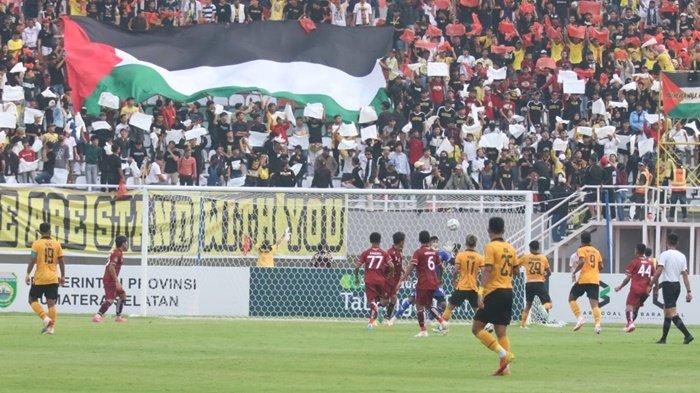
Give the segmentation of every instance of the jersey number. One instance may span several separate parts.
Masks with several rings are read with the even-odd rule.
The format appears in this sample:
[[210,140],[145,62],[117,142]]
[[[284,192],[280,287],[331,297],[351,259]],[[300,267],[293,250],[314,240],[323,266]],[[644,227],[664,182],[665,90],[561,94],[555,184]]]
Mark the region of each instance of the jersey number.
[[652,266],[650,265],[641,265],[637,273],[639,276],[646,277],[651,277],[651,272]]
[[428,259],[427,265],[430,271],[431,270],[435,270],[435,267],[434,256],[430,256]]
[[[590,255],[589,260],[589,264],[591,268],[596,268],[596,260],[595,255]],[[602,268],[602,260],[598,265],[598,269],[601,270]]]
[[49,247],[45,248],[45,263],[49,264],[53,264],[54,252],[53,248],[47,248]]
[[535,275],[536,273],[537,275],[541,274],[541,262],[537,261],[539,262],[535,262],[532,264],[530,266],[529,274]]
[[[380,256],[371,256],[373,257],[369,257],[369,263],[368,268],[371,269],[379,269],[381,265],[383,258]],[[376,266],[375,264],[376,262]]]
[[503,258],[503,264],[500,271],[501,276],[512,276],[512,270],[513,260],[512,256],[504,253]]

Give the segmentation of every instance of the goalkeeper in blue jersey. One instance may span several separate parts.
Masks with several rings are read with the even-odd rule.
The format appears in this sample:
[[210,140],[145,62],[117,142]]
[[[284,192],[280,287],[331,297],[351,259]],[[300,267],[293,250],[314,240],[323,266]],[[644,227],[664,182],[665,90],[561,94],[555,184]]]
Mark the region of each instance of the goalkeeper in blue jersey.
[[[442,262],[443,267],[447,263],[454,264],[454,252],[449,252],[443,249],[440,249],[440,242],[438,236],[432,236],[430,240],[431,248],[437,252]],[[414,305],[416,292],[414,289],[408,298],[403,299],[399,307],[389,321],[389,325],[393,325],[395,321],[405,313],[410,307]],[[444,312],[447,303],[446,300],[446,294],[441,284],[434,292],[433,296],[437,303],[437,307],[440,313]],[[441,278],[443,272],[441,267],[436,267],[436,272],[438,277]],[[429,318],[434,318],[429,313]],[[455,248],[459,250],[459,245]]]

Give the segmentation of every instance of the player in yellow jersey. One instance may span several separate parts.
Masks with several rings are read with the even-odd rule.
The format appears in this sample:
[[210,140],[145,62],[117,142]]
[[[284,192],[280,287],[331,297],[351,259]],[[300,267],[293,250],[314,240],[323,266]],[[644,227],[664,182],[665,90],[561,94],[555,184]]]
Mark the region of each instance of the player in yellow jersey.
[[[600,335],[601,329],[601,313],[598,300],[599,296],[599,290],[600,272],[603,267],[603,262],[601,254],[596,248],[591,245],[591,236],[589,232],[583,232],[581,235],[581,246],[577,249],[578,263],[572,273],[572,280],[574,284],[570,292],[569,299],[569,303],[572,311],[577,318],[577,322],[573,330],[579,331],[585,322],[576,300],[585,293],[589,299],[595,323],[595,333]],[[580,271],[580,276],[576,280],[576,274]]]
[[470,234],[466,238],[466,250],[459,252],[455,258],[455,270],[453,278],[454,291],[451,295],[447,306],[443,314],[443,319],[447,322],[451,317],[454,309],[460,307],[466,299],[475,312],[478,307],[478,295],[477,274],[483,265],[484,259],[475,249],[477,242],[476,236]]
[[[45,324],[41,334],[53,334],[57,316],[56,306],[59,282],[62,286],[65,282],[65,267],[63,259],[63,251],[59,241],[50,238],[50,224],[42,223],[39,228],[41,238],[33,242],[30,261],[28,265],[25,280],[26,284],[31,286],[29,296],[29,303],[32,309]],[[48,313],[46,313],[38,300],[43,296],[47,299]],[[57,265],[61,265],[59,274]],[[30,277],[34,270],[34,278]]]
[[[478,306],[471,332],[488,348],[498,354],[500,361],[499,367],[493,375],[505,375],[509,373],[508,365],[516,358],[510,350],[510,344],[507,335],[507,326],[511,322],[513,298],[512,283],[513,272],[518,262],[514,247],[502,239],[505,229],[504,220],[500,217],[490,217],[488,227],[488,231],[491,241],[484,247],[484,265],[481,270],[481,282],[484,292],[478,295]],[[493,324],[497,338],[486,331],[485,326],[489,323]]]
[[544,308],[548,314],[551,307],[551,299],[544,283],[551,273],[550,265],[546,256],[540,253],[540,245],[538,241],[532,241],[529,245],[530,253],[520,258],[518,264],[524,268],[526,276],[526,305],[521,315],[520,327],[524,328],[535,297],[538,297]]

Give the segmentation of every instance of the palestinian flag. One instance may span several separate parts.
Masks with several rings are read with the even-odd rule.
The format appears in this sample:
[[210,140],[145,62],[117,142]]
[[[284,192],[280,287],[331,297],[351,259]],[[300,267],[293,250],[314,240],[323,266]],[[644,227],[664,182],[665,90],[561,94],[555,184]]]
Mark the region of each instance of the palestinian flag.
[[700,118],[700,72],[681,72],[667,73],[665,72],[661,74],[661,88],[663,109],[669,118]]
[[297,21],[226,25],[213,24],[161,29],[145,32],[132,32],[85,17],[63,17],[67,73],[75,108],[85,106],[89,113],[96,114],[100,111],[98,101],[101,93],[107,91],[123,99],[132,96],[140,103],[158,94],[184,103],[208,96],[228,97],[233,94],[254,92],[304,103],[323,103],[327,115],[339,115],[348,120],[357,120],[358,108],[369,105],[376,106],[386,98],[385,81],[379,61],[392,47],[392,31],[391,27],[351,28],[320,24],[315,31],[306,34]]

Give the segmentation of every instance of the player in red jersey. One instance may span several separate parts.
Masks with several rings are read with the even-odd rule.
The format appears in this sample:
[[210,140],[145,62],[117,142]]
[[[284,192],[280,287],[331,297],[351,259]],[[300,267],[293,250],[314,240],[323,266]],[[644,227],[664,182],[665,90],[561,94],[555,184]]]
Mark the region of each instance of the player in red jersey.
[[103,278],[103,285],[105,293],[105,299],[100,307],[98,313],[94,315],[92,321],[98,323],[102,322],[104,314],[116,299],[116,315],[115,322],[124,322],[127,320],[121,316],[125,300],[126,300],[126,294],[119,281],[119,275],[123,262],[123,252],[128,249],[127,237],[120,235],[115,238],[115,248],[111,253],[105,268],[105,272]]
[[381,239],[381,235],[374,231],[370,236],[371,247],[363,252],[359,257],[354,270],[356,284],[359,284],[359,268],[364,265],[365,274],[364,276],[366,297],[370,308],[370,316],[368,325],[368,329],[372,329],[376,324],[379,304],[385,306],[388,302],[385,296],[386,290],[386,277],[385,269],[393,270],[393,266],[389,262],[390,258],[386,251],[380,249]]
[[386,310],[386,315],[390,318],[388,322],[389,326],[393,325],[395,318],[393,317],[395,308],[397,301],[397,294],[399,289],[400,281],[403,271],[403,250],[405,239],[405,234],[402,232],[397,232],[393,234],[393,246],[387,251],[390,263],[393,267],[393,271],[387,267],[387,279],[386,292],[385,296],[388,300],[388,304]]
[[651,285],[655,270],[653,261],[645,256],[646,245],[639,243],[636,247],[635,257],[628,265],[626,269],[626,276],[622,283],[614,289],[617,293],[631,281],[631,287],[626,302],[626,314],[627,324],[623,331],[630,333],[635,330],[634,322],[637,317],[639,308],[641,308],[648,297],[651,290]]
[[430,243],[430,235],[428,231],[421,231],[419,234],[419,241],[421,245],[414,253],[412,257],[411,262],[401,281],[405,281],[412,273],[415,269],[417,272],[416,295],[416,309],[420,331],[415,337],[427,337],[428,335],[425,323],[425,310],[427,309],[440,324],[441,328],[446,330],[447,326],[439,311],[433,305],[433,296],[435,291],[440,285],[440,280],[437,274],[437,269],[441,267],[441,260],[437,251],[431,248]]

